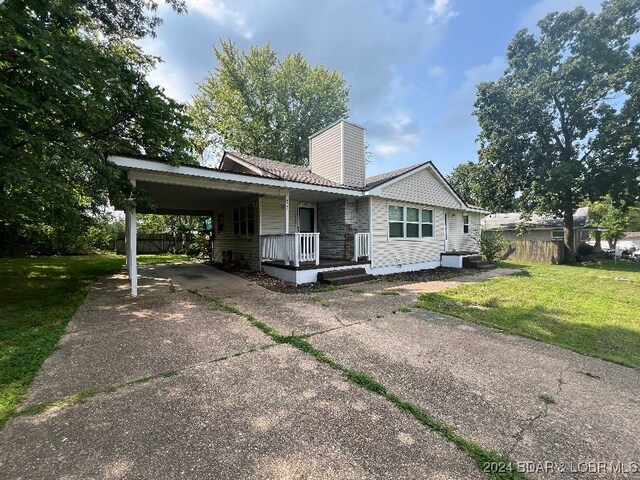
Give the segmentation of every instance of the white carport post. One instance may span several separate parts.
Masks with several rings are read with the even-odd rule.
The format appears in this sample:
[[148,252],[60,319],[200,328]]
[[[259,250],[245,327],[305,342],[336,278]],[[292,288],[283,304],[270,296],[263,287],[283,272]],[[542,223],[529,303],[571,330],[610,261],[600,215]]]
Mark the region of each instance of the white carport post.
[[[125,216],[125,224],[127,248],[127,264],[131,287],[131,295],[135,297],[137,294],[137,220],[135,206],[126,211]],[[130,179],[131,184],[135,187],[136,182],[135,179]]]
[[[289,192],[285,196],[284,211],[285,209],[285,235],[287,235],[290,233],[290,224],[289,226],[290,218],[290,201]],[[284,240],[284,246],[286,254],[285,255],[285,265],[289,265],[289,256],[287,251],[289,248],[289,240],[288,236],[286,236]]]

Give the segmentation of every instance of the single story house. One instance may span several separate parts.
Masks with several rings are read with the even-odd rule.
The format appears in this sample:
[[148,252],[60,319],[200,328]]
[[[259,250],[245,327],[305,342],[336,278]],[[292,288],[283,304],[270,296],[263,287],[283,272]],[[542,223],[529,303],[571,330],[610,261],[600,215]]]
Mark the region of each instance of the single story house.
[[[301,283],[316,281],[318,273],[359,266],[369,274],[381,274],[439,267],[443,265],[462,266],[461,253],[478,252],[478,245],[474,233],[479,229],[481,217],[488,212],[465,204],[431,161],[366,178],[365,129],[341,119],[309,137],[309,163],[307,167],[226,151],[216,169],[194,166],[172,166],[158,159],[113,155],[108,159],[126,172],[131,182],[144,191],[154,202],[154,208],[139,209],[138,213],[201,215],[211,216],[215,228],[214,255],[218,261],[228,254],[240,259],[250,267],[290,282]],[[134,295],[137,288],[135,256],[136,210],[129,210],[126,215],[127,256]]]
[[617,249],[630,249],[635,248],[634,252],[640,250],[640,232],[625,232],[624,237],[617,242]]
[[[520,240],[539,241],[557,241],[562,242],[564,239],[563,218],[546,215],[533,214],[530,219],[523,222],[521,213],[496,213],[489,215],[482,219],[482,225],[484,230],[495,230],[503,232],[506,241]],[[590,223],[589,214],[589,209],[581,206],[574,214],[574,241],[576,246],[582,242],[588,242],[590,237],[590,231],[599,230]],[[519,234],[519,226],[522,222],[523,233]]]

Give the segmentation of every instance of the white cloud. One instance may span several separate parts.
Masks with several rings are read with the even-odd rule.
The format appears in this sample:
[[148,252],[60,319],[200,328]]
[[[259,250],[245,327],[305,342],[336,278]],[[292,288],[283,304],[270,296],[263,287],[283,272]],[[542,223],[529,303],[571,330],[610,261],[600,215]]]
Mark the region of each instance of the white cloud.
[[408,114],[398,114],[394,119],[388,122],[372,125],[368,132],[372,133],[372,152],[383,157],[406,151],[418,144],[420,139],[419,131],[418,127]]
[[428,68],[427,77],[434,80],[439,83],[442,83],[447,77],[447,72],[445,68],[440,65],[434,65]]
[[213,20],[220,25],[229,25],[233,27],[236,32],[241,34],[244,38],[249,40],[253,37],[254,33],[248,26],[244,15],[239,12],[228,7],[224,2],[217,0],[186,0],[186,4],[189,12],[195,12],[205,16]]
[[446,23],[452,18],[458,15],[458,12],[455,11],[451,5],[449,0],[434,0],[432,4],[428,9],[426,18],[427,24],[432,25],[439,23]]

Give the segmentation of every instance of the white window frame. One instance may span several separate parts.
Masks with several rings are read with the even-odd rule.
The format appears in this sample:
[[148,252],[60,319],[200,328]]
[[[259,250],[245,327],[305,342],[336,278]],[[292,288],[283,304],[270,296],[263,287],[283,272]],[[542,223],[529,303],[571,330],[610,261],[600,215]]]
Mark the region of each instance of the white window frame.
[[462,215],[463,221],[463,234],[469,234],[470,232],[470,217],[468,214],[464,214]]
[[[564,241],[564,230],[551,230],[551,240],[554,241]],[[554,233],[556,232],[561,232],[561,236],[559,237],[555,236]]]
[[[406,231],[406,214],[404,206],[395,204],[388,204],[387,209],[387,229],[388,239],[398,240],[405,239]],[[390,220],[389,215],[390,207],[396,207],[402,209],[402,220],[400,221],[395,220],[393,221]],[[390,223],[398,224],[402,224],[402,236],[398,237],[391,237],[391,232]]]
[[[413,241],[423,239],[431,239],[435,238],[435,210],[432,208],[424,208],[420,206],[389,203],[387,206],[387,236],[388,240],[406,240]],[[389,207],[396,207],[402,209],[402,221],[392,221],[389,217]],[[391,223],[402,224],[403,237],[391,237],[390,225]],[[414,237],[407,237],[407,224],[418,225],[418,236]],[[418,221],[408,221],[407,216],[407,209],[409,208],[418,210]],[[431,225],[432,235],[428,236],[422,235],[423,225]],[[423,211],[431,211],[431,222],[423,222]]]
[[[435,210],[431,208],[421,208],[420,211],[420,234],[421,238],[435,238]],[[424,225],[431,225],[431,230],[432,234],[429,236],[423,236],[422,233],[422,226]],[[423,219],[423,211],[431,211],[431,222],[424,222]]]
[[[404,207],[405,217],[405,223],[404,228],[405,236],[404,238],[408,239],[412,239],[421,238],[421,219],[422,209],[418,207],[406,206]],[[417,211],[418,218],[417,221],[409,221],[408,216],[408,209],[418,210]],[[417,225],[417,231],[418,235],[409,237],[408,233],[409,229],[408,226],[410,225]]]

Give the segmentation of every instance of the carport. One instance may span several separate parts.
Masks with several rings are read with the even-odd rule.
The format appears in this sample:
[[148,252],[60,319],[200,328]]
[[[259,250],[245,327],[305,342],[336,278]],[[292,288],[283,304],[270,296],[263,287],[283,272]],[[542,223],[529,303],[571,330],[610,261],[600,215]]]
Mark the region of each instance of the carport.
[[[137,233],[136,222],[138,213],[173,214],[207,216],[212,216],[214,205],[216,209],[252,199],[260,199],[266,197],[274,197],[282,199],[284,234],[289,235],[290,215],[290,197],[298,201],[311,202],[327,201],[348,195],[359,196],[362,192],[351,191],[340,188],[326,187],[240,172],[234,172],[199,166],[173,166],[157,159],[143,157],[111,155],[108,160],[125,171],[131,184],[144,191],[152,201],[152,207],[125,208],[125,246],[127,270],[131,285],[131,296],[138,296],[137,263]],[[260,235],[260,227],[256,231]]]

